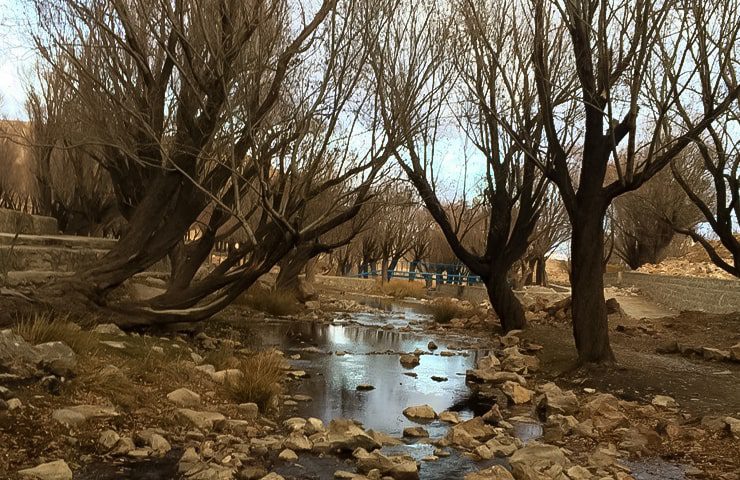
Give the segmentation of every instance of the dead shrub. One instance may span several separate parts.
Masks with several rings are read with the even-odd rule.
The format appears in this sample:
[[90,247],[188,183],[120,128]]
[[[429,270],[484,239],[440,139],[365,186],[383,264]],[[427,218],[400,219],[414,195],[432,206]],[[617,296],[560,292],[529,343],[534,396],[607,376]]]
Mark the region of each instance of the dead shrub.
[[266,411],[271,405],[273,401],[282,391],[282,381],[284,377],[283,368],[283,357],[274,351],[269,350],[256,353],[242,360],[239,367],[242,375],[228,379],[224,385],[227,395],[234,401],[240,403],[252,402],[257,404],[261,411]]
[[298,313],[301,309],[300,305],[293,294],[289,291],[261,288],[250,290],[242,301],[251,308],[275,316],[285,316]]
[[88,354],[99,346],[97,335],[91,332],[82,330],[78,325],[69,320],[69,316],[56,316],[54,312],[33,313],[24,318],[14,327],[14,331],[28,342],[34,345],[56,341],[64,342],[77,354]]
[[429,309],[434,319],[438,323],[448,323],[454,318],[469,318],[479,313],[475,308],[466,308],[451,299],[441,299],[429,305]]
[[98,396],[109,399],[111,403],[124,409],[130,410],[141,405],[143,397],[141,394],[141,387],[136,385],[123,371],[111,366],[104,366],[101,368],[94,368],[76,378],[72,383],[72,388],[79,393],[91,393]]

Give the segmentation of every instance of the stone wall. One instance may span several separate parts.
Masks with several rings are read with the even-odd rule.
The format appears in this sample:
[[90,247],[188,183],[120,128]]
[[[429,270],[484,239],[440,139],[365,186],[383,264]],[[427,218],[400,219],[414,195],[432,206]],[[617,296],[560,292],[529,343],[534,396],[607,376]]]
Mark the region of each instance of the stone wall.
[[688,277],[648,274],[633,272],[608,273],[604,277],[605,285],[628,287],[636,287],[645,295],[658,303],[677,310],[683,310],[702,311],[710,313],[727,313],[740,311],[740,280],[725,280],[709,278]]
[[374,289],[376,282],[374,278],[343,277],[339,276],[317,275],[316,280],[317,285],[323,288],[333,290],[357,292],[358,293],[371,293]]
[[14,234],[18,233],[22,234],[43,235],[54,235],[58,233],[58,228],[57,219],[50,217],[32,215],[18,211],[0,208],[0,232]]

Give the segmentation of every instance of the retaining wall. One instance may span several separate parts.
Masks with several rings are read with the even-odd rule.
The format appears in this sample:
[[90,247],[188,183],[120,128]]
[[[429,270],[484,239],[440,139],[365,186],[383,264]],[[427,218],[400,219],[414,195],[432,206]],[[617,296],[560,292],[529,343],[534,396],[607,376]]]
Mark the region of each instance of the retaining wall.
[[604,280],[605,285],[620,286],[630,286],[638,288],[642,293],[658,303],[677,310],[684,310],[701,311],[711,313],[727,313],[740,311],[740,280],[727,280],[708,278],[688,277],[648,274],[636,272],[605,273]]
[[22,234],[43,235],[54,235],[58,233],[58,226],[56,218],[28,214],[23,212],[0,208],[0,232],[14,234],[18,233]]

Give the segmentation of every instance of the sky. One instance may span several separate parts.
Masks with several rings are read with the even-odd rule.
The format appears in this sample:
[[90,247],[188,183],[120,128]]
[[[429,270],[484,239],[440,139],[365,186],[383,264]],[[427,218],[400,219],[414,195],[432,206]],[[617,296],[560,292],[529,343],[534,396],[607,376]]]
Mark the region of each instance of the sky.
[[22,19],[23,4],[21,0],[0,0],[0,95],[2,99],[0,106],[0,117],[11,119],[26,119],[24,105],[26,94],[26,86],[31,75],[35,59],[35,55],[30,40],[26,34],[26,28]]

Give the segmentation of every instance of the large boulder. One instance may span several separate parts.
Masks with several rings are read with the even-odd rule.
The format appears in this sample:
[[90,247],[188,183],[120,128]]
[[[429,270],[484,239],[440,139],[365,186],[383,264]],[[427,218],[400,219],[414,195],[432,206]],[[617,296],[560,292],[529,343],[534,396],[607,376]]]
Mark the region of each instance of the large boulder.
[[75,352],[69,346],[62,342],[57,341],[38,344],[35,348],[40,357],[40,366],[46,371],[55,375],[67,377],[73,376],[77,365],[77,360]]
[[73,476],[72,471],[64,460],[58,460],[52,462],[41,464],[35,467],[18,471],[19,477],[24,479],[45,480],[72,480]]
[[407,455],[402,455],[386,456],[377,451],[369,453],[361,448],[355,451],[354,455],[357,460],[357,470],[363,473],[368,473],[373,470],[378,470],[382,476],[389,476],[396,480],[419,480],[419,466],[413,458]]
[[494,436],[496,432],[495,428],[485,423],[481,417],[475,417],[471,419],[454,426],[449,430],[446,438],[451,444],[464,449],[472,449]]
[[41,356],[37,350],[20,336],[14,333],[10,329],[0,330],[0,373],[8,373],[19,376],[22,378],[30,378],[36,376],[39,372],[37,367],[41,360]]
[[517,382],[521,385],[526,385],[527,383],[525,378],[518,374],[513,372],[505,372],[488,369],[476,369],[466,371],[466,382],[499,384],[509,381]]

